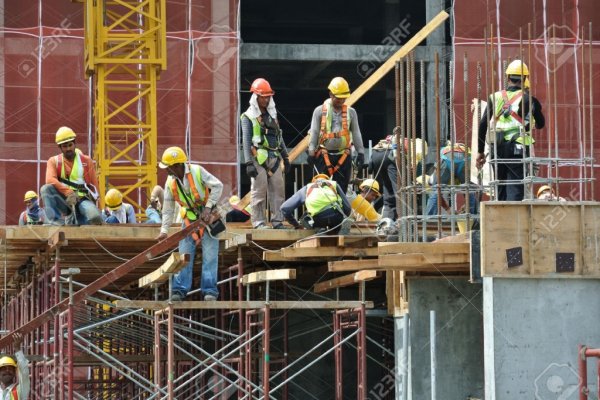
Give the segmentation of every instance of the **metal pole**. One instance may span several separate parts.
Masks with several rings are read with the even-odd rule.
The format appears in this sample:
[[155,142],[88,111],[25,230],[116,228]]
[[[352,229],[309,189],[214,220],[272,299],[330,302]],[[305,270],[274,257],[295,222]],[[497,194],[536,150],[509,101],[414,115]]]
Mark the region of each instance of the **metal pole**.
[[436,375],[437,362],[436,357],[436,332],[435,328],[436,320],[436,314],[434,310],[430,310],[430,349],[431,371],[431,400],[437,400]]
[[409,346],[409,322],[410,320],[408,312],[403,317],[402,347],[401,371],[402,381],[402,400],[408,400],[409,382]]
[[441,204],[442,200],[441,197],[442,196],[440,182],[441,177],[440,172],[440,142],[441,130],[440,111],[439,84],[440,86],[439,77],[439,54],[435,51],[434,58],[435,69],[434,86],[435,99],[436,121],[436,157],[437,201],[437,205],[438,223],[437,227],[438,231],[438,238],[442,237]]

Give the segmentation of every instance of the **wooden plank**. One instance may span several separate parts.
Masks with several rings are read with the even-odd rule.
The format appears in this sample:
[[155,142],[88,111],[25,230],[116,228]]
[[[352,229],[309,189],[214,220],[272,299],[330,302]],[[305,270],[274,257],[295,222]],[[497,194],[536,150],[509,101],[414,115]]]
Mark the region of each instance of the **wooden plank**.
[[[184,301],[172,303],[174,309],[219,309],[226,310],[249,309],[258,309],[266,307],[264,301]],[[332,301],[270,301],[269,305],[271,309],[350,309],[362,307],[362,301]],[[120,309],[127,308],[139,308],[153,310],[161,310],[165,309],[169,306],[169,302],[165,301],[122,300],[115,301],[115,307]],[[374,308],[372,300],[364,302],[365,308]]]
[[242,283],[244,286],[255,283],[270,281],[296,279],[296,269],[277,269],[273,270],[260,271],[247,274],[242,277]]
[[379,263],[377,259],[367,259],[365,260],[350,260],[334,261],[328,262],[328,270],[331,272],[358,271],[359,270],[380,270]]
[[325,261],[320,257],[304,257],[298,258],[290,257],[286,257],[282,254],[281,250],[277,251],[264,251],[262,257],[263,261],[274,262],[300,262],[304,263],[311,262],[319,262],[321,263]]
[[323,247],[321,248],[285,248],[281,250],[284,257],[287,258],[322,257],[322,258],[335,257],[375,257],[378,255],[377,248],[350,248],[328,247]]
[[[481,276],[509,277],[562,278],[600,278],[600,264],[597,260],[600,247],[600,202],[550,202],[529,201],[525,202],[482,203],[481,211],[482,218],[481,233]],[[557,260],[559,253],[572,255],[574,270],[567,272],[557,272]],[[522,261],[520,265],[508,268],[507,249],[520,249]]]
[[356,283],[363,281],[367,281],[375,279],[380,276],[378,271],[367,270],[365,271],[359,271],[355,273],[346,275],[321,282],[315,284],[312,290],[316,293],[322,293],[334,289],[342,287],[350,286]]
[[379,256],[379,267],[385,269],[391,268],[396,269],[402,269],[402,267],[414,266],[419,267],[425,267],[429,265],[434,265],[438,266],[445,264],[456,264],[458,263],[465,264],[469,263],[470,254],[432,254],[411,253],[407,254],[392,254]]
[[403,242],[401,243],[383,242],[378,245],[380,255],[384,254],[405,253],[421,253],[429,255],[432,254],[468,254],[470,251],[470,244],[467,242],[456,243],[438,242]]
[[62,231],[57,231],[52,234],[48,240],[48,244],[50,252],[51,251],[55,251],[58,247],[67,246],[68,244],[68,240],[67,240],[64,232]]
[[453,272],[462,273],[469,273],[469,263],[447,263],[443,264],[432,264],[410,265],[401,265],[389,266],[385,267],[385,270],[401,271],[406,272],[410,272],[431,273],[435,274]]
[[301,240],[295,243],[294,244],[294,248],[308,248],[331,247],[338,247],[338,237],[331,237],[325,236],[323,237],[314,237],[307,239]]
[[145,287],[152,284],[161,284],[167,282],[170,275],[178,272],[190,261],[190,254],[185,254],[181,255],[177,252],[173,252],[165,262],[158,268],[154,271],[142,277],[138,281],[138,287]]

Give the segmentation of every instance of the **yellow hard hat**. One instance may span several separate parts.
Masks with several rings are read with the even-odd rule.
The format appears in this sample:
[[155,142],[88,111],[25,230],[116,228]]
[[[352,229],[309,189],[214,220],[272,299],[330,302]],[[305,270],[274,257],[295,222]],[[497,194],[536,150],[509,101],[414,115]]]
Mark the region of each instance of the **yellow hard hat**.
[[236,205],[238,202],[239,204],[240,198],[236,195],[234,195],[229,198],[229,203],[232,205]]
[[328,175],[324,174],[318,174],[312,178],[312,181],[313,183],[320,179],[330,180],[328,179],[330,179]]
[[507,67],[506,71],[506,75],[523,76],[528,76],[529,74],[528,68],[526,64],[522,63],[521,60],[513,60]]
[[32,190],[28,191],[27,191],[24,196],[24,201],[32,200],[33,199],[38,197],[38,196],[35,191],[30,191]]
[[75,133],[71,128],[64,126],[58,129],[55,136],[55,142],[59,145],[73,140],[77,137]]
[[537,192],[537,197],[540,197],[545,191],[550,190],[552,193],[553,191],[553,189],[548,185],[544,185],[540,187]]
[[342,98],[348,98],[350,95],[350,90],[348,82],[344,78],[340,77],[333,78],[328,87],[330,91],[335,97]]
[[3,356],[5,357],[0,358],[0,368],[7,366],[15,367],[16,369],[17,365],[15,361],[12,357],[8,356]]
[[159,164],[160,168],[165,169],[176,164],[184,163],[188,160],[186,155],[183,149],[177,146],[173,146],[166,149],[163,154],[161,161]]
[[112,188],[106,193],[105,200],[106,205],[109,209],[114,210],[118,209],[122,204],[123,197],[122,193],[118,190],[114,188]]
[[359,185],[359,189],[362,190],[366,188],[371,190],[375,192],[377,195],[381,195],[380,190],[379,183],[374,179],[366,179]]

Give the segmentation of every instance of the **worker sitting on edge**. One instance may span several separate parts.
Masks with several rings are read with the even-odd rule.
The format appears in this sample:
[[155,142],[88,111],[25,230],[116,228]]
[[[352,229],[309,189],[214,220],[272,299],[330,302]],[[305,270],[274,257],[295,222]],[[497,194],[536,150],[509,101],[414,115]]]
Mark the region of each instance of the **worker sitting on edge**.
[[226,214],[226,222],[244,222],[248,221],[251,217],[252,213],[252,209],[249,203],[245,208],[241,208],[240,204],[241,200],[238,196],[234,195],[229,198],[229,203],[233,209]]
[[[187,155],[181,147],[171,147],[166,149],[162,156],[159,167],[167,170],[169,175],[165,183],[162,225],[157,240],[162,240],[166,238],[174,215],[175,202],[180,205],[180,213],[183,217],[182,227],[188,226],[200,218],[207,226],[216,219],[213,209],[217,204],[221,196],[223,188],[222,182],[199,165],[189,163]],[[213,301],[218,297],[217,281],[219,242],[216,236],[216,231],[210,232],[204,224],[199,230],[194,232],[179,242],[179,254],[190,254],[190,259],[187,265],[178,273],[173,276],[172,289],[173,293],[171,299],[175,301],[181,301],[186,297],[192,286],[194,261],[197,245],[202,244],[202,259],[201,290],[204,296],[204,300]]]
[[40,225],[46,222],[46,216],[45,212],[43,208],[39,206],[39,200],[36,192],[30,190],[25,193],[24,200],[26,208],[20,215],[18,224],[21,226],[28,225]]
[[112,188],[106,193],[105,200],[106,207],[105,212],[106,217],[105,222],[108,224],[136,224],[136,219],[134,207],[130,204],[123,201],[123,195],[119,190]]
[[[101,213],[96,206],[98,196],[97,189],[98,183],[93,161],[89,156],[83,154],[76,146],[76,133],[70,128],[61,126],[56,133],[55,141],[61,151],[59,155],[52,157],[48,160],[46,170],[46,183],[41,189],[41,196],[43,200],[49,224],[65,225],[77,225],[94,224],[99,225],[103,222]],[[65,220],[64,216],[69,216]]]
[[0,358],[0,399],[19,400],[24,400],[28,399],[30,388],[30,379],[29,375],[28,362],[21,348],[23,338],[20,333],[13,333],[13,345],[17,350],[15,354],[16,363],[14,357],[6,356]]
[[356,172],[359,177],[364,165],[364,147],[355,109],[345,104],[346,99],[351,96],[348,82],[343,77],[336,77],[329,83],[329,97],[323,104],[316,107],[313,113],[310,131],[310,141],[308,149],[308,163],[311,170],[316,168],[318,173],[326,174],[339,184],[344,192],[348,189],[348,185],[352,176],[352,168],[351,149],[353,145],[356,152]]
[[356,221],[362,221],[366,220],[370,222],[375,222],[381,219],[381,215],[374,208],[373,203],[381,196],[379,183],[374,179],[365,179],[359,186],[360,193],[351,201],[352,213],[352,218]]
[[[340,232],[340,234],[347,234],[350,226],[342,225],[349,215],[351,211],[351,207],[346,197],[344,192],[336,182],[329,179],[328,175],[318,174],[313,178],[311,183],[303,187],[291,197],[281,206],[281,210],[285,219],[296,229],[311,228],[322,228],[328,230],[333,234]],[[294,211],[304,204],[306,208],[306,214],[302,218],[302,226],[293,216]]]
[[150,198],[150,202],[145,212],[147,218],[146,223],[153,223],[160,224],[162,221],[161,208],[162,210],[162,204],[164,200],[164,191],[162,187],[158,185],[153,188]]

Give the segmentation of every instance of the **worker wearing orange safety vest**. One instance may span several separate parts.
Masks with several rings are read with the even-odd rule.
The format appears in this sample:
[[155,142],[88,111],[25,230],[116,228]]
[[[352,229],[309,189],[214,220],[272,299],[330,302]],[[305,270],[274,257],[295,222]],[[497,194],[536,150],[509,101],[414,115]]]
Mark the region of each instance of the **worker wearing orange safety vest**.
[[26,192],[24,196],[24,200],[26,208],[21,214],[19,218],[18,224],[21,226],[28,225],[40,225],[46,223],[46,216],[45,212],[43,208],[39,206],[39,200],[37,194],[32,190]]
[[98,183],[94,166],[92,159],[76,148],[76,134],[70,127],[61,127],[56,132],[55,141],[61,151],[59,155],[52,157],[48,160],[46,170],[46,183],[40,190],[49,223],[60,225],[67,224],[74,225],[93,224],[98,225],[103,223],[101,214],[95,204],[98,197],[97,189]]
[[339,184],[343,191],[347,190],[352,174],[351,149],[353,145],[356,152],[356,170],[359,175],[363,168],[364,162],[364,147],[355,109],[344,104],[346,100],[350,95],[350,89],[347,81],[341,77],[335,77],[328,86],[329,92],[329,97],[323,104],[316,107],[313,113],[310,131],[310,141],[308,151],[308,162],[311,169],[315,167],[318,173],[326,174]]
[[271,222],[274,229],[283,229],[283,219],[280,209],[285,197],[285,187],[283,177],[283,172],[280,165],[283,160],[285,173],[289,173],[291,169],[289,158],[277,117],[277,112],[273,98],[274,93],[268,81],[262,78],[258,78],[251,84],[251,96],[248,109],[241,116],[241,125],[244,154],[246,162],[246,171],[251,180],[251,205],[253,212],[251,216],[253,228],[258,229],[267,228],[266,203],[268,197],[272,214]]
[[[183,222],[182,226],[186,226],[200,218],[206,224],[210,224],[214,218],[213,210],[221,197],[223,187],[223,183],[201,166],[189,163],[186,153],[180,147],[169,147],[163,154],[159,166],[167,171],[169,175],[165,184],[164,193],[164,203],[162,209],[162,225],[157,241],[166,238],[174,216],[175,203],[179,204]],[[179,244],[179,254],[190,254],[190,262],[179,272],[173,276],[171,300],[176,301],[183,300],[191,289],[193,276],[193,264],[197,246],[201,241],[202,251],[202,263],[201,290],[205,300],[216,300],[218,296],[217,281],[218,254],[219,248],[217,238],[213,237],[207,229],[202,229],[181,240]]]
[[[0,400],[27,400],[30,392],[30,382],[28,366],[28,362],[23,352],[20,348],[23,340],[21,333],[13,333],[13,343],[15,348],[19,349],[15,354],[16,360],[9,356],[4,356],[0,358]],[[17,368],[18,370],[18,381],[17,378]]]
[[[536,129],[542,129],[545,124],[545,120],[540,102],[534,97],[529,95],[529,91],[521,89],[524,85],[527,90],[529,72],[527,66],[519,60],[515,60],[508,65],[506,71],[508,87],[491,95],[488,100],[488,110],[484,111],[479,124],[478,135],[478,146],[477,167],[481,168],[484,164],[486,158],[484,152],[486,137],[490,120],[492,124],[488,141],[494,143],[498,159],[522,159],[529,156],[529,147],[534,141],[531,130],[531,121]],[[498,162],[496,180],[501,181],[509,181],[504,184],[499,182],[497,200],[520,201],[524,198],[524,169],[522,163]]]

